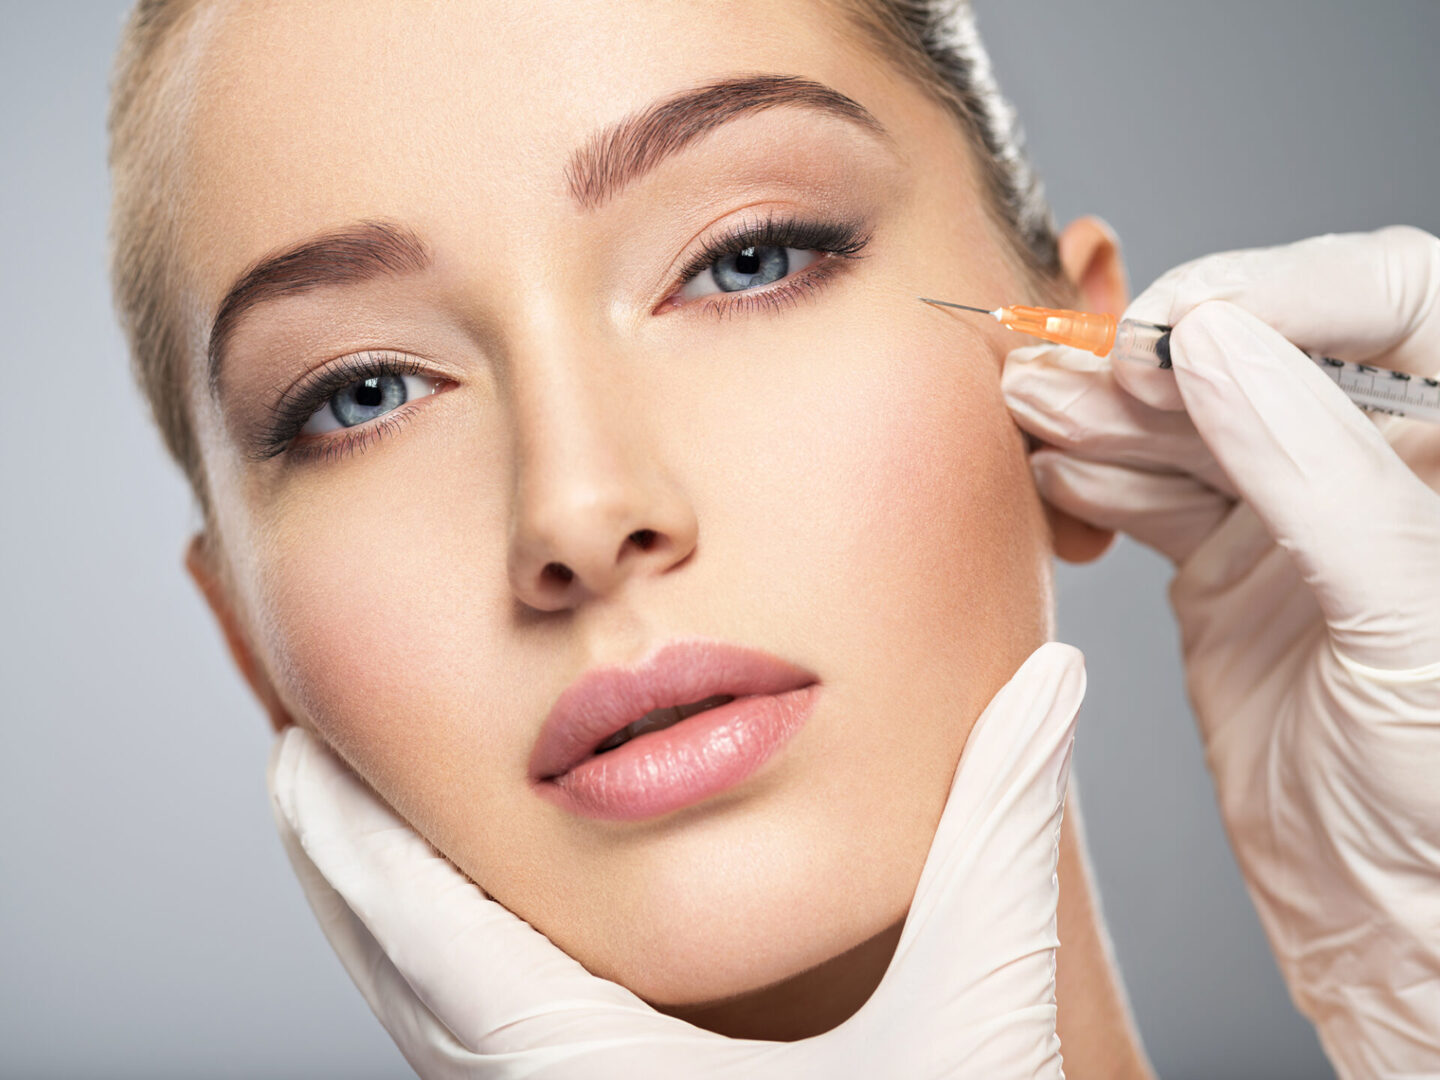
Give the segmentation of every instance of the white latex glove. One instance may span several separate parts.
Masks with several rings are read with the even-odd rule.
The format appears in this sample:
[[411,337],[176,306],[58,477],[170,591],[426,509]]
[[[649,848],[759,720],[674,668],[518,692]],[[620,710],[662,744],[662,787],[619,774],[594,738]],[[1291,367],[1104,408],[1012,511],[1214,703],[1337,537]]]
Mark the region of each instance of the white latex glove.
[[1049,445],[1031,455],[1038,486],[1046,500],[1095,526],[1124,532],[1167,555],[1178,566],[1169,594],[1181,631],[1188,686],[1229,837],[1297,1008],[1317,1025],[1322,1043],[1342,1077],[1440,1077],[1440,494],[1440,426],[1363,413],[1289,341],[1332,356],[1429,376],[1440,374],[1440,239],[1401,227],[1202,258],[1166,274],[1132,304],[1126,316],[1172,326],[1173,373],[1051,346],[1018,350],[1007,358],[1003,387],[1019,425]]
[[894,958],[875,994],[850,1020],[822,1035],[792,1043],[729,1039],[659,1013],[614,982],[598,978],[474,885],[369,791],[317,738],[296,727],[281,734],[272,754],[268,779],[281,837],[320,924],[370,1006],[416,1071],[424,1078],[787,1078],[1062,1078],[1054,999],[1058,839],[1076,714],[1084,691],[1083,657],[1072,647],[1050,642],[1036,651],[989,704],[968,738]]

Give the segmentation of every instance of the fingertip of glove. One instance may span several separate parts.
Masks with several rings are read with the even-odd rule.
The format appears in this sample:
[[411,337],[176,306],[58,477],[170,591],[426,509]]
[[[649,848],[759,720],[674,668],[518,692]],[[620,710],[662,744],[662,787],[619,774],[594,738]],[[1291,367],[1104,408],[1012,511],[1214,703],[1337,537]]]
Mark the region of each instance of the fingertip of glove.
[[1078,648],[1067,643],[1056,641],[1050,641],[1043,644],[1031,654],[1019,670],[1024,671],[1032,665],[1059,680],[1068,676],[1077,675],[1083,683],[1085,675],[1085,660],[1083,652]]
[[[1076,716],[1085,685],[1084,656],[1078,648],[1059,642],[1046,642],[1029,655],[981,714],[962,752],[932,852],[958,849],[971,842],[978,848],[968,859],[940,858],[937,864],[950,870],[936,870],[930,889],[941,893],[969,866],[987,844],[998,843],[1006,850],[1002,858],[1013,858],[1016,852],[1009,849],[1017,829],[1033,839],[1035,827],[1042,822],[1057,822],[1066,789]],[[984,821],[1004,822],[1009,841],[975,823]]]
[[1062,486],[1073,470],[1081,460],[1073,457],[1063,450],[1050,446],[1042,446],[1030,453],[1028,460],[1038,490],[1042,496],[1048,499],[1054,494],[1057,486]]
[[1197,304],[1176,324],[1172,334],[1172,357],[1175,368],[1194,373],[1201,366],[1195,362],[1200,359],[1207,368],[1228,370],[1236,356],[1272,355],[1289,344],[1275,331],[1259,319],[1234,303],[1216,299]]
[[1053,343],[1043,343],[1012,349],[1005,357],[1004,368],[1017,376],[1049,368],[1087,372],[1101,370],[1108,366],[1108,360],[1087,351]]
[[295,777],[312,736],[297,724],[291,724],[279,733],[271,747],[267,764],[267,787],[274,812],[291,828],[295,828],[295,810],[294,805]]
[[1151,408],[1168,412],[1182,411],[1185,407],[1177,387],[1173,371],[1159,367],[1150,359],[1134,359],[1122,356],[1112,363],[1112,369],[1117,383],[1130,395]]
[[[1374,430],[1361,412],[1344,403],[1343,392],[1303,353],[1275,329],[1240,306],[1218,299],[1197,305],[1174,329],[1172,355],[1191,417],[1202,432],[1224,430],[1233,438],[1242,433],[1266,432],[1266,446],[1280,429],[1313,422],[1312,405],[1350,427]],[[1303,385],[1311,389],[1309,396],[1297,392]]]
[[1087,685],[1087,674],[1084,654],[1080,649],[1067,643],[1053,641],[1044,643],[1021,668],[1033,663],[1043,665],[1043,676],[1047,683],[1055,688],[1054,695],[1057,711],[1064,710],[1070,713],[1072,726]]
[[1083,652],[1074,646],[1059,642],[1048,642],[1036,653],[1044,655],[1044,678],[1048,687],[1039,694],[1042,703],[1048,695],[1049,703],[1037,727],[1037,735],[1052,731],[1050,766],[1044,771],[1053,786],[1053,798],[1062,804],[1068,787],[1070,767],[1079,713],[1087,686],[1087,674]]
[[1030,364],[1042,359],[1047,353],[1053,351],[1055,346],[1047,344],[1020,347],[1010,350],[1005,356],[1005,366]]
[[1086,686],[1084,653],[1072,645],[1053,641],[1044,643],[1029,656],[995,697],[986,711],[1002,712],[1015,718],[1028,717],[1028,723],[1005,724],[1012,735],[1027,743],[1049,728],[1054,728],[1062,740],[1070,736]]
[[1002,365],[1000,383],[1002,392],[1006,397],[1010,397],[1021,391],[1038,377],[1044,362],[1045,354],[1050,351],[1050,346],[1031,346],[1013,350],[1007,354]]

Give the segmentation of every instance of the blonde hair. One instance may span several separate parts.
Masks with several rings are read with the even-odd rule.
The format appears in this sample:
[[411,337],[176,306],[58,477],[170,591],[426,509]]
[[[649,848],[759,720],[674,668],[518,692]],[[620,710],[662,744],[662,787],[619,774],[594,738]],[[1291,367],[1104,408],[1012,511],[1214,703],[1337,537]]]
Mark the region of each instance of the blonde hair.
[[181,466],[202,508],[208,512],[209,501],[187,401],[188,351],[179,269],[172,257],[179,229],[174,191],[169,182],[176,172],[178,147],[173,133],[179,122],[177,94],[166,92],[167,83],[175,79],[177,66],[171,58],[198,6],[196,0],[139,0],[131,11],[123,29],[112,72],[108,118],[109,164],[112,187],[110,218],[110,272],[115,308],[129,346],[133,371],[172,458]]
[[[198,0],[138,0],[125,23],[113,68],[108,125],[112,197],[110,223],[110,268],[115,306],[129,346],[133,370],[169,452],[185,474],[208,522],[211,508],[188,401],[191,349],[180,270],[173,258],[180,230],[175,193],[167,181],[176,174],[180,149],[174,136],[186,107],[180,94],[165,91],[183,81],[185,33],[201,5]],[[955,116],[980,161],[990,209],[1030,278],[1043,285],[1059,276],[1059,263],[1053,221],[1038,180],[1022,150],[1022,141],[1012,108],[1001,96],[966,0],[833,0],[880,53],[935,97]]]

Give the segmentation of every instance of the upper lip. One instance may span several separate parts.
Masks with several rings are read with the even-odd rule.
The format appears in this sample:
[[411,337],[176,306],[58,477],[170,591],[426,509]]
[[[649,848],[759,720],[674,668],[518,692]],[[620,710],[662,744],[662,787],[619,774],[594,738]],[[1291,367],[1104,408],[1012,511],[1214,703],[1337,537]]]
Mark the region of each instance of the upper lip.
[[744,696],[780,693],[816,683],[816,674],[764,652],[711,639],[689,638],[670,641],[636,664],[600,666],[587,671],[561,693],[550,710],[538,736],[530,758],[530,776],[536,780],[549,779],[566,772],[591,755],[601,742],[654,709],[694,703],[715,695]]

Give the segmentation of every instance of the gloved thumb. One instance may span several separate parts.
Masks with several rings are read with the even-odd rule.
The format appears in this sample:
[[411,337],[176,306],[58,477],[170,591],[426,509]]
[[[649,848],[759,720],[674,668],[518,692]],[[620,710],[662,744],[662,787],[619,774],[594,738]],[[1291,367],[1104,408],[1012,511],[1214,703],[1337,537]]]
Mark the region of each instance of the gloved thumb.
[[549,1047],[562,1027],[571,1043],[644,1030],[652,1048],[671,1038],[693,1040],[697,1033],[688,1025],[658,1013],[621,985],[596,977],[525,922],[487,896],[387,806],[315,736],[296,727],[281,734],[272,753],[268,779],[278,828],[321,926],[374,1011],[402,1048],[452,1045],[455,1055],[494,1054]]
[[[899,1023],[920,1027],[911,1038],[894,1040],[896,1045],[913,1047],[918,1057],[894,1075],[955,1075],[942,1066],[965,1065],[964,1075],[1061,1076],[1054,999],[1058,844],[1076,717],[1085,687],[1083,654],[1071,646],[1048,642],[1033,653],[978,718],[963,752],[892,963],[880,986],[856,1018],[876,1010],[894,1011]],[[928,1049],[941,1047],[956,1060],[946,1063],[926,1059]],[[968,1032],[964,1041],[938,1037],[963,1027]]]
[[426,1062],[430,1046],[454,1044],[453,1035],[424,1007],[374,936],[308,854],[292,818],[295,799],[296,757],[319,742],[296,726],[281,733],[271,751],[266,777],[279,837],[307,901],[335,953],[376,1017],[386,1026],[406,1060],[419,1071]]
[[[1308,358],[1268,325],[1233,304],[1213,300],[1199,305],[1177,323],[1171,339],[1176,380],[1191,419],[1218,462],[1279,547],[1287,551],[1321,607],[1334,644],[1346,659],[1379,669],[1420,668],[1440,660],[1440,596],[1435,575],[1422,573],[1434,560],[1433,539],[1440,530],[1440,499],[1418,478],[1370,420]],[[1211,585],[1192,573],[1177,589],[1207,588]]]

